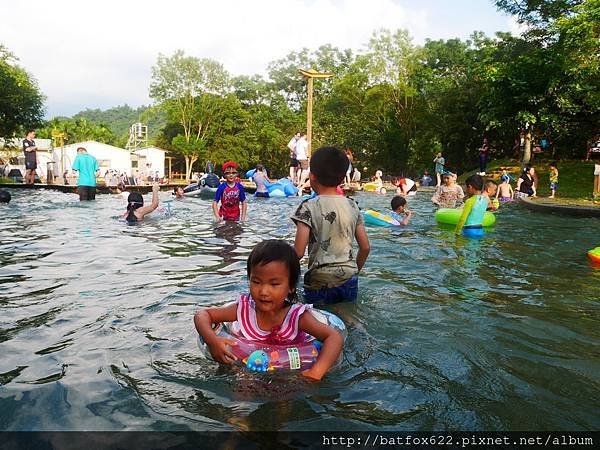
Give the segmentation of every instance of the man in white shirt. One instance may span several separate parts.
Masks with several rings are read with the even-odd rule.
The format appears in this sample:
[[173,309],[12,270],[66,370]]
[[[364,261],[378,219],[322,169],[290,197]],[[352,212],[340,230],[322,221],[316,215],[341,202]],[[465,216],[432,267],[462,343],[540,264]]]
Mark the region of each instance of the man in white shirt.
[[290,158],[289,173],[291,181],[295,184],[297,180],[296,172],[298,167],[298,161],[296,155],[296,145],[298,140],[300,139],[301,133],[297,132],[292,138],[287,145],[290,152]]
[[299,168],[298,179],[298,186],[302,186],[308,177],[309,171],[309,165],[307,152],[308,148],[308,142],[306,138],[306,133],[302,132],[299,139],[296,144],[296,158],[298,161]]

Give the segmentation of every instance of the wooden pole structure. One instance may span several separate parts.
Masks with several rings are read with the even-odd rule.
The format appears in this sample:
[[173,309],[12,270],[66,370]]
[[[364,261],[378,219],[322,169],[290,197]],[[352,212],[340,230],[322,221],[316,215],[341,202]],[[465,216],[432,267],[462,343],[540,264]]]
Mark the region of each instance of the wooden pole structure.
[[307,79],[308,98],[307,105],[307,124],[306,128],[308,145],[307,152],[307,156],[310,157],[312,148],[312,118],[313,98],[314,78],[324,79],[329,78],[333,76],[333,74],[328,72],[318,72],[313,69],[306,70],[298,69],[301,74]]
[[172,169],[171,171],[172,166],[171,165],[173,157],[168,156],[168,157],[165,158],[168,160],[169,177],[168,175],[169,180],[173,179],[172,178]]

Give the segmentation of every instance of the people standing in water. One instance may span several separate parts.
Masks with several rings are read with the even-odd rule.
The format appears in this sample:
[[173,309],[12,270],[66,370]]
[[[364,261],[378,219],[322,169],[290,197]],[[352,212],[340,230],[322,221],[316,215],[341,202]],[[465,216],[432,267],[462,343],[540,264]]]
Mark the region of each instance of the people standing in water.
[[435,192],[431,200],[432,202],[442,208],[454,208],[461,204],[465,196],[462,187],[456,183],[454,174],[450,172],[445,172],[443,175],[443,184],[437,187]]
[[499,202],[495,196],[497,192],[498,187],[496,183],[492,181],[488,181],[484,183],[484,188],[481,194],[486,197],[488,202],[488,206],[487,209],[492,211],[496,211],[499,207]]
[[464,205],[462,214],[456,226],[456,233],[469,237],[474,237],[483,236],[483,219],[488,206],[488,198],[482,194],[483,184],[483,180],[481,176],[477,175],[471,175],[465,182],[468,195],[470,196]]
[[85,148],[79,147],[77,150],[77,155],[72,165],[72,169],[79,172],[77,187],[80,201],[86,201],[95,200],[96,188],[96,176],[99,170],[98,163],[95,157],[89,154]]
[[298,163],[296,151],[296,145],[301,136],[301,132],[296,132],[292,139],[288,142],[287,147],[289,151],[289,156],[290,160],[289,167],[289,173],[290,179],[293,184],[297,184],[299,180],[297,175],[298,167]]
[[[370,251],[370,245],[363,218],[356,203],[352,200],[337,194],[336,188],[344,179],[348,165],[348,159],[342,150],[332,147],[324,147],[319,149],[312,155],[310,179],[312,189],[317,193],[317,197],[305,200],[299,206],[291,218],[296,225],[295,248],[298,258],[302,258],[308,245],[308,269],[304,278],[304,297],[307,302],[316,303],[336,303],[342,301],[355,301],[358,294],[358,274],[364,265]],[[359,248],[356,258],[354,258],[353,245],[355,239]]]
[[528,163],[524,168],[522,173],[520,177],[517,181],[515,196],[520,198],[521,197],[536,197],[537,195],[536,191],[535,176],[535,171],[533,167]]
[[308,143],[305,132],[301,132],[298,140],[296,144],[296,157],[298,161],[299,169],[297,175],[298,186],[302,186],[307,179],[308,179],[309,175]]
[[549,198],[555,198],[555,192],[558,186],[558,178],[559,172],[557,168],[557,164],[555,161],[550,163],[550,170],[549,174],[550,186],[551,196],[550,194]]
[[349,161],[349,165],[347,170],[345,179],[344,184],[349,185],[352,180],[351,174],[353,170],[353,155],[351,151],[347,146],[344,150],[344,152],[346,155]]
[[256,167],[254,174],[252,175],[252,179],[256,185],[255,197],[269,198],[269,193],[267,187],[266,182],[272,183],[272,180],[270,180],[263,165],[260,162]]
[[507,202],[513,199],[514,192],[512,187],[510,183],[510,176],[506,173],[501,176],[501,183],[498,185],[498,189],[495,198],[501,203]]
[[437,183],[436,186],[440,186],[442,181],[442,176],[445,170],[445,160],[442,155],[442,152],[438,152],[436,156],[433,161],[435,164],[435,171]]
[[412,217],[413,213],[406,209],[407,200],[403,197],[405,196],[397,195],[392,198],[391,203],[391,210],[390,216],[400,223],[401,225],[406,226],[409,222]]
[[214,216],[217,221],[239,221],[244,222],[246,218],[247,206],[244,187],[236,180],[238,173],[238,166],[235,162],[229,161],[223,164],[222,169],[225,180],[217,189],[212,205]]
[[37,166],[37,147],[34,140],[36,132],[32,130],[28,130],[25,138],[22,143],[25,157],[25,184],[34,184]]
[[159,187],[158,183],[154,183],[152,193],[152,201],[150,205],[144,206],[144,200],[142,194],[135,192],[129,193],[127,200],[128,203],[127,210],[124,215],[125,219],[129,224],[133,224],[142,221],[146,215],[154,211],[159,206]]
[[282,345],[294,343],[305,334],[312,336],[319,340],[322,344],[315,363],[312,367],[302,372],[305,377],[314,380],[321,380],[338,358],[343,348],[343,337],[333,328],[317,320],[310,312],[312,305],[298,303],[297,284],[300,273],[300,265],[295,251],[289,244],[280,240],[268,240],[257,244],[248,257],[246,270],[249,282],[250,295],[241,295],[237,302],[225,306],[204,308],[198,311],[194,316],[194,323],[197,331],[202,337],[215,361],[226,364],[232,363],[238,359],[228,347],[236,345],[236,341],[216,335],[213,329],[213,324],[233,321],[233,327],[250,341]]

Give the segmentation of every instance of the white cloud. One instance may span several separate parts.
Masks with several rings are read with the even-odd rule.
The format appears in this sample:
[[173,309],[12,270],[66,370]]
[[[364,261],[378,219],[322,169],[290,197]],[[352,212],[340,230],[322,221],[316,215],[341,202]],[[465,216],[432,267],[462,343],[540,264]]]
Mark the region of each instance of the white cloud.
[[169,55],[181,48],[189,55],[211,58],[221,62],[232,75],[264,73],[269,62],[285,57],[289,52],[306,47],[314,49],[323,44],[329,43],[340,48],[360,49],[368,40],[374,30],[407,28],[417,43],[431,35],[430,14],[426,9],[413,6],[409,9],[392,0],[262,0],[255,1],[233,0],[193,2],[186,0],[157,1],[107,0],[103,2],[48,1],[35,0],[27,2],[1,2],[0,7],[1,27],[0,41],[18,56],[22,65],[35,76],[47,98],[48,116],[60,114],[70,115],[84,108],[105,108],[125,103],[135,105],[151,103],[148,94],[151,69],[159,53]]

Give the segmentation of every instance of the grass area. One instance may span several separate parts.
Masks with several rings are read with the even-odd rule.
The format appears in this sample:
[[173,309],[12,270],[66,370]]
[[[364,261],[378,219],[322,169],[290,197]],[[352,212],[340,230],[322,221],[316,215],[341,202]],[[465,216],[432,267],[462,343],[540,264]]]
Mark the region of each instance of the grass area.
[[[557,161],[559,173],[559,182],[556,194],[556,200],[562,203],[577,204],[600,205],[600,198],[593,199],[594,174],[594,164],[599,164],[599,161],[564,160]],[[498,182],[505,169],[514,179],[511,183],[514,189],[521,170],[520,162],[513,160],[495,160],[488,164],[485,178]],[[534,160],[532,164],[538,176],[538,186],[537,190],[538,196],[542,198],[550,195],[549,184],[549,165],[551,160]],[[463,185],[467,177],[476,173],[478,169],[461,174],[458,180]]]

